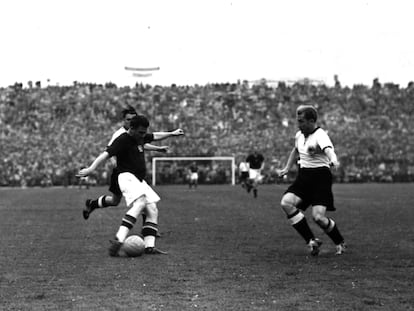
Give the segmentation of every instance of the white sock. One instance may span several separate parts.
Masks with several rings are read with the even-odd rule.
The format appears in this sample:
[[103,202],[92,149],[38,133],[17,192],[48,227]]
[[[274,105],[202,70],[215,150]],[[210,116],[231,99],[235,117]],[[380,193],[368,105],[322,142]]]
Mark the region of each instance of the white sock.
[[118,240],[119,241],[123,243],[125,240],[130,230],[129,228],[128,230],[128,228],[124,226],[120,226],[120,227],[117,233],[116,232],[116,237]]
[[155,245],[155,236],[145,236],[144,238],[145,248],[152,247],[156,246]]
[[105,196],[103,195],[102,197],[101,195],[98,199],[98,206],[101,208],[105,207],[104,204],[104,200]]

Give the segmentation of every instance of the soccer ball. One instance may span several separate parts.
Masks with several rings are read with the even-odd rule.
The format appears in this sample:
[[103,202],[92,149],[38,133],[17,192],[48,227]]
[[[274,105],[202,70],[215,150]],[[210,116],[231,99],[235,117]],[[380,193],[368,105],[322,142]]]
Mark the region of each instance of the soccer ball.
[[128,257],[136,257],[141,256],[144,252],[145,248],[145,244],[143,240],[140,236],[136,235],[132,235],[128,237],[127,237],[122,246],[122,249]]

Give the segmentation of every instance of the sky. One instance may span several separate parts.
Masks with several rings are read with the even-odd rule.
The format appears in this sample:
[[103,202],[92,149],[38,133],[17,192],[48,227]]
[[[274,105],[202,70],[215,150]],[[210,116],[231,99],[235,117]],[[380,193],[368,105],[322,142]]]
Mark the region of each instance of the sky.
[[[412,16],[414,5],[411,0],[342,0],[135,0],[2,0],[0,6],[0,88],[19,82],[38,81],[54,85],[71,85],[73,81],[99,83],[113,82],[119,86],[132,85],[139,82],[155,85],[186,85],[234,82],[241,80],[255,81],[263,78],[274,81],[292,81],[305,78],[322,81],[332,86],[335,73],[343,85],[365,84],[370,86],[374,78],[379,78],[380,82],[393,82],[405,87],[409,81],[414,80],[414,20]],[[124,70],[125,66],[144,68],[149,67],[160,67],[149,77],[135,77],[131,71]]]

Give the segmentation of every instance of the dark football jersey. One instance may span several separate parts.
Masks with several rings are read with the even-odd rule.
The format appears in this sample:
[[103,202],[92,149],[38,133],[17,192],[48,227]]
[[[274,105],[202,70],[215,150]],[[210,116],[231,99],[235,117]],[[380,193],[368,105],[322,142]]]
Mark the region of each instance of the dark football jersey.
[[263,162],[264,162],[264,158],[263,155],[259,154],[251,154],[246,158],[246,162],[248,162],[251,169],[260,169]]
[[198,167],[195,165],[191,165],[190,167],[190,171],[194,173],[198,172]]
[[143,138],[138,140],[133,137],[127,133],[124,133],[114,140],[111,145],[106,148],[106,150],[110,157],[116,156],[117,160],[117,169],[118,173],[130,172],[136,176],[141,181],[145,178],[146,174],[146,168],[144,152],[144,144],[152,142],[154,138],[153,134],[146,134]]

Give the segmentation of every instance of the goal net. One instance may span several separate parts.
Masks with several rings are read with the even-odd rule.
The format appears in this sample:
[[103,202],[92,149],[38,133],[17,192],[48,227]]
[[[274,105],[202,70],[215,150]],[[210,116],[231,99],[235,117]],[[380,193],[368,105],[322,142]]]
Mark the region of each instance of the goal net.
[[198,172],[198,184],[228,184],[235,185],[235,158],[231,156],[217,156],[215,157],[156,157],[152,158],[152,185],[171,184],[187,184],[189,179],[190,165],[196,165]]

